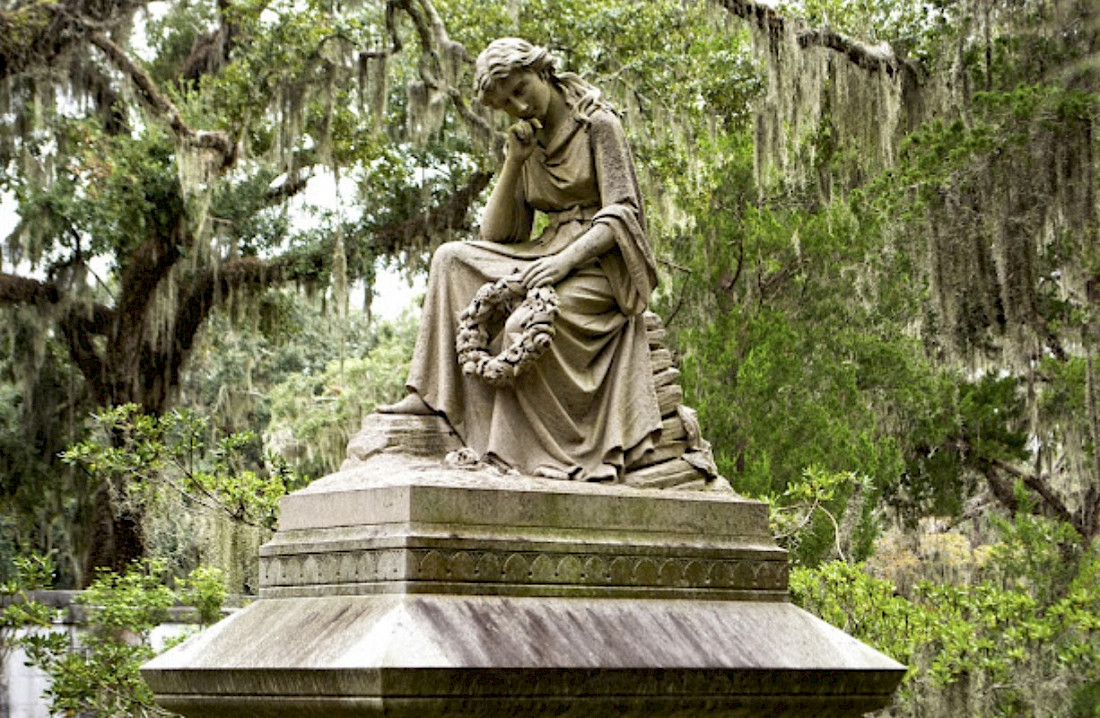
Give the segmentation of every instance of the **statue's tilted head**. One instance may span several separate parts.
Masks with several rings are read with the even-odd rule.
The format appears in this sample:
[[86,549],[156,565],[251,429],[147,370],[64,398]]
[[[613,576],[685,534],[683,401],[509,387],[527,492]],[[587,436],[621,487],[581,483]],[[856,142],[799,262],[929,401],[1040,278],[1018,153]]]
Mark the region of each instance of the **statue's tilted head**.
[[545,48],[537,46],[518,38],[501,38],[492,42],[478,57],[475,64],[474,84],[480,101],[485,104],[485,95],[492,87],[517,71],[531,71],[547,79],[556,78],[556,69],[557,59]]
[[478,56],[475,63],[474,84],[480,103],[489,105],[487,97],[494,87],[516,72],[528,71],[538,75],[563,93],[566,102],[577,115],[586,116],[595,109],[601,107],[610,109],[610,105],[603,99],[598,89],[574,73],[559,71],[559,59],[544,47],[535,45],[522,39],[509,37],[495,40]]

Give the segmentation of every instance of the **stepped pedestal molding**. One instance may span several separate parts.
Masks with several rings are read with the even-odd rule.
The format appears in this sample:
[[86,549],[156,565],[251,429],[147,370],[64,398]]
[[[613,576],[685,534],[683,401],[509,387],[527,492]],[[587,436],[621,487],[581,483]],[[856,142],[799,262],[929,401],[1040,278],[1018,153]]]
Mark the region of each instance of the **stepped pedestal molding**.
[[443,468],[440,456],[458,445],[444,423],[436,418],[371,416],[352,444],[347,467],[284,499],[279,532],[261,551],[261,589],[258,601],[145,665],[142,672],[163,707],[190,717],[458,717],[791,716],[856,716],[886,706],[905,668],[788,602],[788,559],[768,533],[766,506],[725,491],[662,490],[506,476],[483,467],[470,470]]

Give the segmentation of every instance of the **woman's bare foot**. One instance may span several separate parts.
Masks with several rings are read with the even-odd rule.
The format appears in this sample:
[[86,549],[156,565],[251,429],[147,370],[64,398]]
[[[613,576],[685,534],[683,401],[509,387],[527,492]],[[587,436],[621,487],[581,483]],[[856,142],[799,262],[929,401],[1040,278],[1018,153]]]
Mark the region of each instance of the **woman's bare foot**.
[[429,407],[417,393],[410,393],[403,399],[393,404],[383,405],[376,407],[376,412],[387,414],[399,414],[429,416],[437,413]]

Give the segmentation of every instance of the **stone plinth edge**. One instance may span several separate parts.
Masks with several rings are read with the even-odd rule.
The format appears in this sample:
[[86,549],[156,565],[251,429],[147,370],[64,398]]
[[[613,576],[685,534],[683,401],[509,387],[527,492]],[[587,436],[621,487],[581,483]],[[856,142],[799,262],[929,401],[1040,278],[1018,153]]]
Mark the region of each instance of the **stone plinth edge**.
[[376,455],[284,499],[279,534],[261,550],[261,596],[366,595],[385,592],[511,595],[719,598],[753,600],[785,600],[788,566],[785,552],[769,537],[766,506],[728,493],[653,491],[624,486],[565,482],[445,468],[419,459],[391,453]]
[[144,666],[143,673],[163,706],[187,716],[503,716],[675,716],[692,707],[709,716],[855,716],[885,706],[905,670],[901,666],[790,604],[712,601],[416,596],[264,599]]

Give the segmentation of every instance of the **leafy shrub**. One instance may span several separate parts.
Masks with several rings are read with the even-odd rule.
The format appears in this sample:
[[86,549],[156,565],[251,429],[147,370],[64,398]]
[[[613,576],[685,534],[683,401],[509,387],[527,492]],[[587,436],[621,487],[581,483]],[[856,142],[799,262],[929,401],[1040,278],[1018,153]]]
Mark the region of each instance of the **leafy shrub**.
[[[1100,679],[1100,568],[1095,551],[1084,559],[1072,580],[1056,593],[1047,592],[1049,581],[1033,581],[1012,562],[1020,536],[1016,533],[994,548],[988,577],[970,586],[921,581],[905,593],[892,581],[871,576],[863,566],[832,561],[817,568],[793,568],[790,589],[794,602],[910,667],[897,703],[886,716],[942,715],[963,716],[1097,716],[1089,697],[1096,695]],[[1023,517],[1029,524],[1040,520]],[[1034,530],[1029,536],[1043,536]]]
[[30,599],[30,592],[48,584],[52,570],[50,560],[35,556],[20,560],[19,577],[3,587],[6,595],[19,595],[23,601],[7,605],[2,616],[7,646],[14,646],[17,629],[25,632],[16,642],[25,650],[29,663],[41,669],[50,681],[44,695],[53,715],[90,715],[99,718],[123,718],[172,715],[155,705],[152,692],[139,675],[140,666],[157,654],[151,642],[152,631],[169,617],[169,608],[181,603],[193,606],[202,625],[217,619],[225,596],[224,581],[218,570],[199,569],[170,589],[164,562],[150,561],[132,566],[124,575],[105,571],[75,600],[75,613],[83,627],[74,643],[68,632],[50,629],[57,612]]

